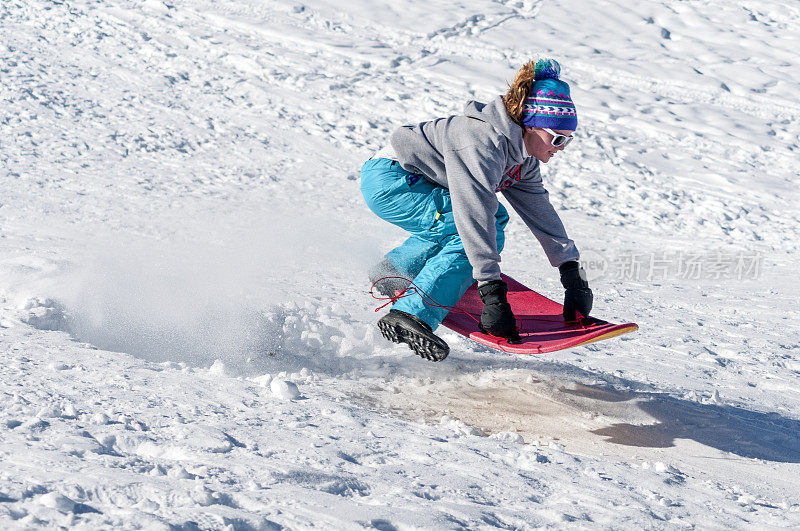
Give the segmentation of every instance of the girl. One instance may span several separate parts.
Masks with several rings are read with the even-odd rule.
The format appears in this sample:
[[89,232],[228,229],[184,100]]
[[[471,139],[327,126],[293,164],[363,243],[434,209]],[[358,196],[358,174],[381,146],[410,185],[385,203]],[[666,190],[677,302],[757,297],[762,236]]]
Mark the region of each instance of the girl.
[[[504,243],[504,228],[510,216],[495,195],[500,191],[537,238],[552,265],[559,268],[565,292],[564,319],[576,320],[576,311],[586,318],[592,306],[592,293],[578,264],[579,254],[552,205],[543,186],[539,164],[547,162],[570,143],[578,123],[568,84],[560,79],[560,65],[550,58],[527,63],[518,71],[506,95],[485,104],[473,101],[467,104],[463,114],[398,128],[391,136],[390,145],[364,164],[361,171],[361,191],[370,209],[380,217],[412,233],[402,245],[386,254],[382,262],[371,271],[370,278],[380,293],[390,297],[409,283],[381,277],[412,277],[415,285],[441,306],[454,306],[475,279],[484,306],[480,321],[482,331],[514,341],[519,339],[512,309],[507,301],[507,286],[500,276],[500,256]],[[383,336],[394,342],[408,344],[415,353],[434,362],[446,358],[450,348],[434,332],[449,311],[426,303],[419,293],[414,292],[396,300],[388,314],[377,322]]]

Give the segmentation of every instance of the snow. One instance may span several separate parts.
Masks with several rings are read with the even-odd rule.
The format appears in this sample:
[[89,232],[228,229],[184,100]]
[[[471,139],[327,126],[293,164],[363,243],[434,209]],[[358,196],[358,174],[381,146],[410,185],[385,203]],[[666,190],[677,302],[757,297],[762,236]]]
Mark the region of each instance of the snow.
[[286,400],[292,400],[297,398],[300,396],[300,392],[296,384],[290,381],[279,379],[275,379],[271,380],[270,385],[271,392],[277,397]]
[[[3,0],[0,9],[0,524],[5,528],[42,527],[184,529],[561,527],[642,528],[760,528],[800,526],[800,329],[793,314],[798,300],[800,107],[797,103],[800,8],[786,2],[660,1],[634,5],[617,1],[336,2],[167,0]],[[487,100],[502,91],[518,66],[540,53],[558,58],[579,110],[579,138],[544,168],[546,188],[585,258],[590,259],[597,316],[639,323],[640,332],[579,348],[531,357],[501,354],[440,329],[451,348],[449,359],[433,365],[380,338],[366,279],[368,267],[404,235],[369,212],[359,193],[358,168],[382,145],[394,127],[459,111],[467,99]],[[521,221],[512,215],[502,265],[505,272],[553,298],[561,296],[557,276]]]

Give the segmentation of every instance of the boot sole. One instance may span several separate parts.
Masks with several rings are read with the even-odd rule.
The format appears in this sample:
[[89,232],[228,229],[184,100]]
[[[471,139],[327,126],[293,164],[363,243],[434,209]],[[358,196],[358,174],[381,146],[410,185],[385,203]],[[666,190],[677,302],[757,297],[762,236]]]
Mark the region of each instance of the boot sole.
[[400,326],[391,324],[383,321],[379,321],[378,326],[383,337],[392,342],[397,343],[405,343],[419,356],[427,360],[435,362],[445,359],[448,355],[449,351],[444,351],[432,341],[406,331]]

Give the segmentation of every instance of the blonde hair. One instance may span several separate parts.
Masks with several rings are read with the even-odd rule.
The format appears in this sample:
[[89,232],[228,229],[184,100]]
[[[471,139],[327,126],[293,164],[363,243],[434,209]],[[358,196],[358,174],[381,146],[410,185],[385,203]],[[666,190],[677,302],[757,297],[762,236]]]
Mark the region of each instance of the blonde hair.
[[521,125],[520,119],[523,109],[524,103],[535,77],[535,68],[537,61],[533,60],[524,64],[517,72],[514,79],[510,84],[507,92],[503,99],[507,113],[515,123]]

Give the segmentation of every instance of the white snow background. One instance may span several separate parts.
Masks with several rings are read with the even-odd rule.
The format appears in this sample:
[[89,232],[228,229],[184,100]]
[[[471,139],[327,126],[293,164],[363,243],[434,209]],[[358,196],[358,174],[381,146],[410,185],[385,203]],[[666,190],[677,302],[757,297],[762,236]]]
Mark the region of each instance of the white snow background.
[[[798,158],[800,151],[800,4],[776,0],[546,1],[527,0],[298,2],[265,0],[2,0],[0,11],[0,525],[4,528],[250,529],[583,528],[760,528],[800,526],[800,382]],[[579,110],[578,139],[544,168],[545,184],[571,235],[588,256],[658,258],[694,252],[706,268],[720,255],[756,257],[758,268],[739,278],[717,273],[655,275],[652,268],[593,280],[596,316],[640,325],[640,332],[587,346],[538,356],[505,355],[440,329],[452,349],[449,359],[433,365],[376,335],[377,303],[367,293],[366,269],[404,235],[369,212],[359,194],[359,169],[397,126],[456,113],[470,99],[485,101],[503,92],[517,67],[540,54],[558,58]],[[520,219],[511,215],[503,271],[556,300],[562,297],[557,275]]]

